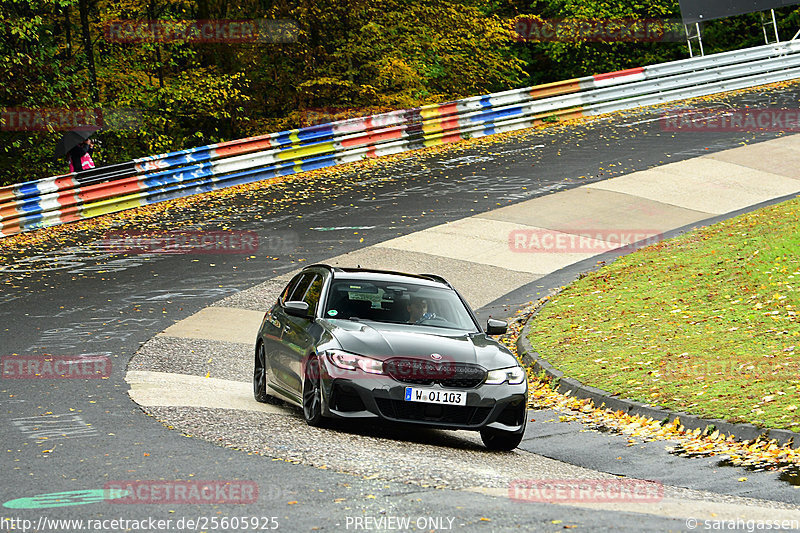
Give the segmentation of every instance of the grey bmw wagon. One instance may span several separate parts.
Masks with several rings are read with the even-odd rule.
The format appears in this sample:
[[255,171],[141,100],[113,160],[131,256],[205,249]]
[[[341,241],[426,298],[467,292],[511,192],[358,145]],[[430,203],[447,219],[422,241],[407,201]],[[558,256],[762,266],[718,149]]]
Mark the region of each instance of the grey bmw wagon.
[[299,406],[308,425],[319,425],[331,418],[360,418],[446,429],[476,430],[489,450],[513,450],[522,441],[526,420],[527,388],[526,373],[509,350],[490,336],[506,333],[507,323],[490,318],[484,331],[467,303],[445,279],[434,275],[310,265],[294,277],[285,288],[274,306],[265,314],[256,342],[253,381],[255,399],[264,403],[276,398]]

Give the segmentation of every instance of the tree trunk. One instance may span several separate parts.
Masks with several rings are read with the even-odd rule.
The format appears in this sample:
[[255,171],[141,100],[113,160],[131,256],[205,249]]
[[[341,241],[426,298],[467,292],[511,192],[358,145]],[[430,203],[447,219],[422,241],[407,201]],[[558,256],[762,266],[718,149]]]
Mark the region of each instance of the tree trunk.
[[79,0],[79,6],[83,45],[87,60],[90,79],[90,93],[93,103],[99,103],[99,97],[96,72],[94,56],[89,24],[89,9],[88,0]]
[[[212,52],[212,48],[206,44],[200,43],[199,52],[200,67],[208,67],[214,65],[214,55]],[[211,8],[209,0],[197,0],[197,21],[206,21],[212,18],[211,15]]]
[[[164,89],[164,74],[162,61],[161,46],[157,41],[155,44],[155,52],[156,72],[160,88]],[[156,5],[151,1],[148,6],[147,10],[148,18],[152,21],[157,19]]]
[[70,8],[68,5],[63,7],[64,22],[65,40],[67,47],[67,59],[71,59],[72,57],[71,27],[70,12]]

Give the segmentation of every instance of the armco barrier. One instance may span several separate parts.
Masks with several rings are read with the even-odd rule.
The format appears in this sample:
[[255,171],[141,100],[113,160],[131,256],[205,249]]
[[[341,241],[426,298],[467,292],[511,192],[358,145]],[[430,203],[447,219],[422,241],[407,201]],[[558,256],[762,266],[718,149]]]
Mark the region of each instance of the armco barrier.
[[781,43],[564,81],[365,117],[356,118],[137,159],[127,163],[0,188],[0,237],[232,186],[425,147],[530,127],[549,117],[569,118],[594,115],[800,78],[800,41]]

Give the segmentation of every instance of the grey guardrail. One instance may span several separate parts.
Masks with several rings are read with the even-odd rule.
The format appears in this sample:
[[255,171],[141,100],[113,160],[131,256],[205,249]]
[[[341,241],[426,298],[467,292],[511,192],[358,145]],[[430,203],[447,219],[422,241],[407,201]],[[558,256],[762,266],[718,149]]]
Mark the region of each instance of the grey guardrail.
[[0,188],[0,237],[233,186],[410,150],[531,127],[553,117],[570,118],[596,115],[800,78],[800,43],[793,41],[614,72],[370,116],[351,119],[141,158],[127,163]]

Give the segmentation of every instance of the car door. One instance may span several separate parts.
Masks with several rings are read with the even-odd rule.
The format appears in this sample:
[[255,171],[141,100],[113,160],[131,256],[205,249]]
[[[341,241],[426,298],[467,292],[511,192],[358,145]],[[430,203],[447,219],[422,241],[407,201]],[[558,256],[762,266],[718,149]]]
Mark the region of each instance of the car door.
[[290,316],[286,314],[284,306],[287,301],[292,301],[295,294],[304,294],[313,277],[313,273],[302,273],[295,276],[282,293],[277,303],[268,313],[263,338],[267,356],[268,378],[271,384],[275,385],[284,393],[294,392],[287,387],[294,381],[287,374],[289,370],[289,350],[285,344],[286,340],[286,334],[290,326]]
[[288,387],[300,395],[302,390],[302,377],[308,355],[315,353],[316,343],[319,339],[319,327],[312,318],[316,315],[325,278],[317,272],[306,286],[302,296],[296,293],[292,296],[293,300],[305,301],[308,305],[309,318],[304,318],[287,315],[287,325],[284,329],[283,346],[287,350],[285,363],[287,367],[286,378]]

